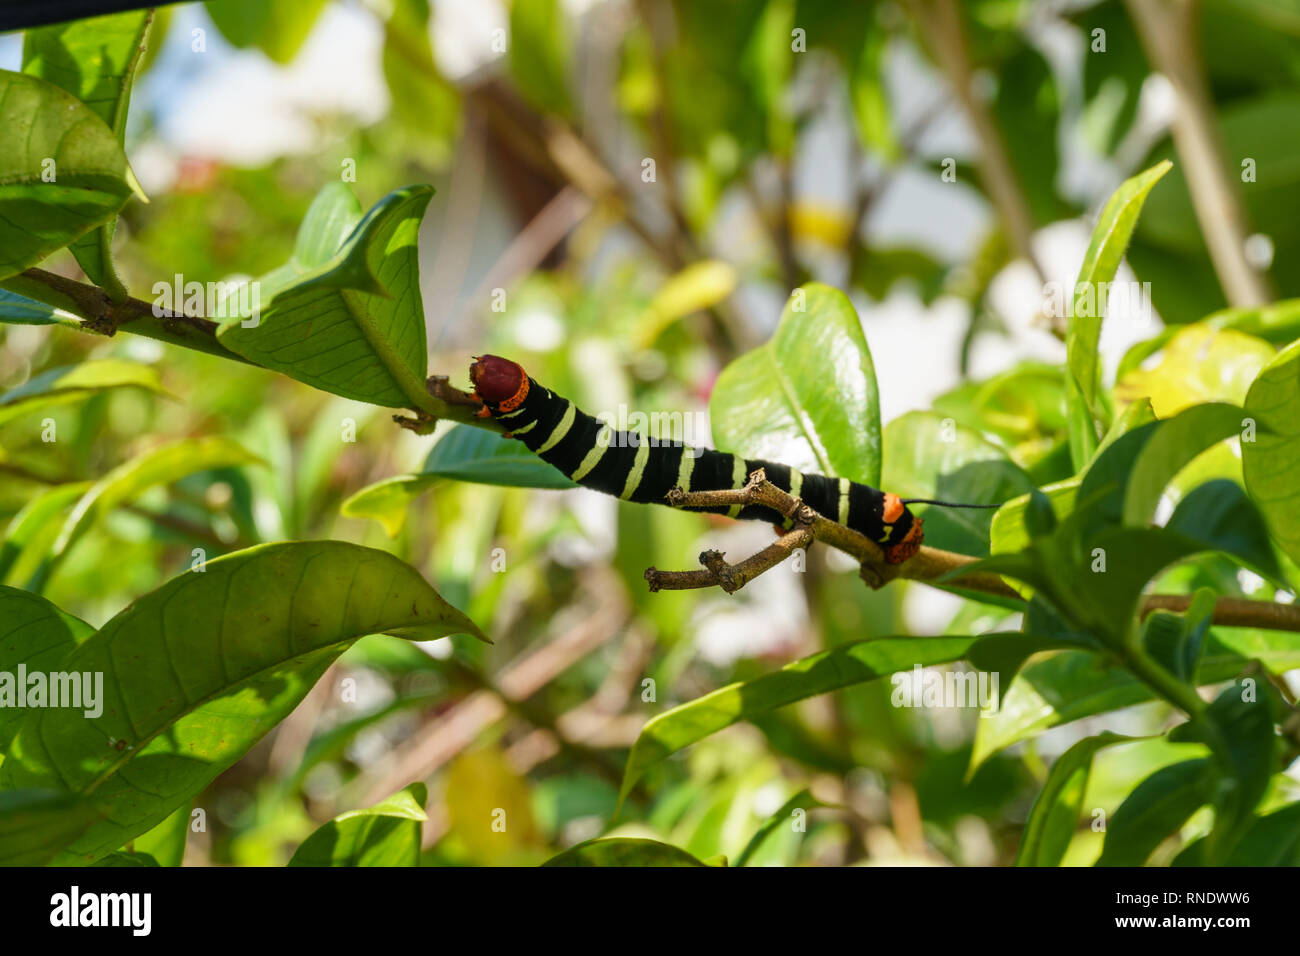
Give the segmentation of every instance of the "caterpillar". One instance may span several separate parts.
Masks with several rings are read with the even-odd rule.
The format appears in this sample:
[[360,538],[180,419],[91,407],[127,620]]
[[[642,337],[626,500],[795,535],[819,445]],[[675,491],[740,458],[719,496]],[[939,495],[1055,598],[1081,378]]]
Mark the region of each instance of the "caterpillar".
[[[906,506],[910,503],[952,504],[924,499],[907,499],[846,479],[801,472],[786,465],[677,443],[655,445],[637,433],[618,432],[577,408],[575,404],[532,380],[520,365],[496,355],[478,356],[469,370],[475,397],[484,404],[479,414],[504,424],[511,436],[580,485],[632,502],[662,503],[670,490],[678,486],[687,491],[740,489],[753,471],[763,468],[770,483],[802,501],[823,516],[858,531],[879,545],[888,564],[901,564],[917,552],[923,541],[922,521]],[[785,516],[757,504],[689,509],[728,515],[733,518],[763,520],[780,524]],[[977,505],[955,505],[959,507],[997,507]]]

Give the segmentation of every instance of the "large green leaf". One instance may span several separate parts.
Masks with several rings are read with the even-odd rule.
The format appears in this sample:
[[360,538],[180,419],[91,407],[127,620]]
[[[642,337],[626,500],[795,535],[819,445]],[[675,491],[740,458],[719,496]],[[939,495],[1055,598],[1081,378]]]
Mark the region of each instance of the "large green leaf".
[[292,60],[302,46],[326,4],[326,0],[208,0],[205,4],[208,14],[228,42],[239,48],[258,48],[277,63],[286,64]]
[[1261,338],[1281,347],[1300,338],[1300,299],[1293,298],[1258,306],[1223,309],[1208,316],[1202,321],[1206,326],[1234,330]]
[[780,461],[801,470],[880,486],[881,433],[877,387],[873,363],[857,313],[844,293],[814,282],[796,290],[787,304],[773,339],[730,363],[719,376],[710,400],[712,432],[718,447],[748,457]]
[[1300,483],[1296,477],[1300,470],[1300,340],[1281,351],[1260,374],[1248,392],[1245,405],[1247,415],[1255,419],[1257,427],[1255,441],[1242,441],[1243,467],[1246,487],[1268,521],[1273,537],[1292,560],[1300,563]]
[[12,695],[26,694],[18,671],[21,666],[27,674],[46,673],[59,670],[58,663],[73,650],[78,642],[93,633],[93,628],[61,610],[43,598],[30,592],[0,585],[0,675],[9,675],[14,685],[6,687],[7,681],[0,676],[0,754],[6,749],[26,712]]
[[419,291],[417,242],[420,222],[433,191],[431,186],[409,186],[392,192],[367,213],[328,259],[324,259],[325,243],[349,219],[352,201],[346,185],[336,183],[321,190],[303,222],[293,260],[261,279],[262,312],[255,317],[248,308],[224,320],[217,334],[222,344],[255,363],[346,398],[392,407],[427,408],[431,402],[425,387],[426,339],[423,308]]
[[620,801],[647,770],[677,751],[739,721],[749,720],[794,702],[919,665],[923,667],[965,658],[980,638],[964,636],[931,638],[883,637],[848,644],[798,660],[774,672],[749,681],[733,683],[651,718],[644,726],[633,745],[624,772]]
[[1035,801],[1027,821],[1016,860],[1016,866],[1059,866],[1075,833],[1091,770],[1093,755],[1102,748],[1134,739],[1106,732],[1097,736],[1085,738],[1074,744],[1054,762],[1047,780]]
[[112,129],[80,100],[49,82],[28,75],[0,70],[0,129],[4,129],[4,145],[0,149],[0,280],[23,271],[101,224],[112,220],[131,194],[126,156]]
[[427,818],[424,808],[427,798],[427,789],[423,783],[414,783],[372,807],[343,813],[319,828],[300,845],[288,863],[292,867],[364,867],[418,866],[423,822]]
[[1173,166],[1167,160],[1126,181],[1113,194],[1101,212],[1076,282],[1073,310],[1067,333],[1067,349],[1070,384],[1068,390],[1071,455],[1076,469],[1081,469],[1091,456],[1099,439],[1096,423],[1101,418],[1098,402],[1099,377],[1098,350],[1103,313],[1102,288],[1114,280],[1147,195],[1155,184]]
[[1163,491],[1179,470],[1200,453],[1219,441],[1241,433],[1245,412],[1235,405],[1214,403],[1194,406],[1161,423],[1136,456],[1124,491],[1123,522],[1128,525],[1141,526],[1152,520]]
[[47,708],[27,715],[0,769],[0,788],[63,788],[109,807],[109,816],[66,849],[58,861],[69,865],[90,862],[160,823],[179,806],[189,801],[296,707],[325,669],[359,637],[379,632],[423,641],[461,632],[483,637],[473,623],[443,600],[413,568],[386,553],[341,542],[294,542],[259,546],[209,561],[202,572],[190,571],[134,602],[63,660],[62,670],[103,675],[102,715],[88,721],[79,710]]
[[1108,823],[1102,853],[1096,866],[1141,866],[1158,845],[1178,830],[1196,810],[1209,801],[1215,781],[1214,763],[1208,758],[1198,758],[1169,766],[1155,772],[1142,782],[1117,809]]
[[708,865],[676,846],[648,839],[638,838],[612,837],[594,839],[575,845],[541,865],[549,867],[703,867]]
[[[1107,664],[1104,658],[1085,651],[1063,651],[1028,664],[1003,691],[999,710],[978,721],[970,765],[975,768],[990,756],[1008,746],[1059,725],[1154,699],[1150,689],[1127,671]],[[1283,632],[1240,628],[1217,628],[1208,633],[1196,680],[1199,685],[1213,684],[1233,677],[1252,660],[1259,659],[1268,669],[1280,672],[1300,667],[1300,647],[1292,636]]]
[[112,510],[135,499],[148,488],[171,483],[190,474],[216,468],[256,463],[261,461],[232,440],[220,436],[177,440],[158,447],[109,471],[86,491],[67,517],[47,556],[32,582],[34,589],[43,586],[82,535]]
[[[153,11],[145,9],[69,21],[26,31],[24,35],[23,72],[54,83],[82,101],[113,131],[119,144],[123,144],[133,75],[144,49]],[[71,244],[71,251],[89,278],[117,301],[128,295],[113,266],[111,247],[116,221],[111,220]]]
[[0,867],[41,866],[53,860],[62,848],[77,838],[104,816],[103,811],[90,802],[56,789],[0,790]]
[[135,387],[163,395],[170,395],[163,386],[155,369],[145,365],[120,359],[107,358],[89,360],[73,366],[49,369],[0,396],[0,424],[36,410],[78,401],[110,388]]

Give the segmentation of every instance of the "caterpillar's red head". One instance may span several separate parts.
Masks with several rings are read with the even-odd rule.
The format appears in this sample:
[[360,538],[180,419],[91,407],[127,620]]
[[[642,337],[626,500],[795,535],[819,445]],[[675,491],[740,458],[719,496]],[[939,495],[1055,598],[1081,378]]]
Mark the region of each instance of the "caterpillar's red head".
[[528,395],[529,378],[521,366],[507,359],[493,355],[478,356],[471,366],[469,374],[477,396],[486,404],[500,411],[511,411],[518,407]]

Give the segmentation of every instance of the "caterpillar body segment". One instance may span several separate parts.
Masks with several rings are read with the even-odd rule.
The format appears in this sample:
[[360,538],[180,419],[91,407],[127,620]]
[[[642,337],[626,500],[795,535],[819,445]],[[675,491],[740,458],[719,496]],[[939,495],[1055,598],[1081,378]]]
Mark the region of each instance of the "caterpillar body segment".
[[[485,413],[505,426],[509,434],[580,485],[633,502],[661,503],[674,486],[689,491],[740,489],[753,471],[762,468],[771,484],[797,497],[821,515],[860,532],[881,546],[888,563],[901,563],[918,551],[923,539],[922,523],[897,496],[845,479],[800,472],[787,465],[673,443],[657,444],[637,433],[617,431],[582,411],[572,402],[532,380],[517,363],[495,356],[482,356],[471,367],[470,376]],[[781,524],[785,517],[765,507],[737,505],[689,509]]]

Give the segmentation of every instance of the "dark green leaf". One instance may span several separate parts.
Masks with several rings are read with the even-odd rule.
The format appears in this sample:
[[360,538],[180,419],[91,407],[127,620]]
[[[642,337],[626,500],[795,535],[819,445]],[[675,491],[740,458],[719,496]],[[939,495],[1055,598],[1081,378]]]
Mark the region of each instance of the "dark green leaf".
[[92,794],[110,810],[110,817],[63,852],[62,864],[89,863],[153,827],[200,792],[295,707],[329,665],[360,636],[382,632],[423,641],[458,632],[482,636],[473,623],[445,602],[413,568],[385,553],[340,542],[301,542],[263,545],[210,561],[202,572],[189,572],[134,602],[63,660],[62,670],[103,675],[102,716],[88,721],[80,710],[46,708],[26,716],[0,769],[0,788],[63,786],[75,793]]

